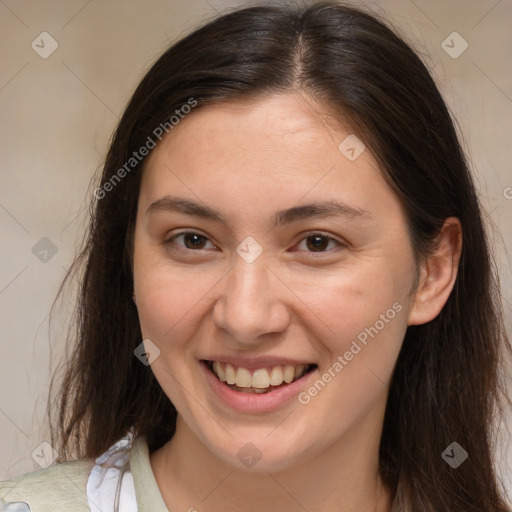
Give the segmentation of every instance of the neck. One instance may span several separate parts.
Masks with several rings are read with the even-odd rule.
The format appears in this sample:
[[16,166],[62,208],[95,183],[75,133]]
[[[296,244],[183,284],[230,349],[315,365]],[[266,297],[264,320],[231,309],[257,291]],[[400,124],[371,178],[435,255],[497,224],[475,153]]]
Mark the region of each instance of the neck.
[[225,463],[211,452],[197,437],[178,416],[176,433],[168,443],[149,456],[156,480],[168,509],[172,510],[220,512],[237,512],[241,510],[249,512],[279,512],[286,510],[325,512],[390,512],[390,492],[383,484],[378,472],[378,449],[380,433],[360,425],[329,449],[295,466],[277,472],[256,471],[257,464],[250,470],[241,470]]

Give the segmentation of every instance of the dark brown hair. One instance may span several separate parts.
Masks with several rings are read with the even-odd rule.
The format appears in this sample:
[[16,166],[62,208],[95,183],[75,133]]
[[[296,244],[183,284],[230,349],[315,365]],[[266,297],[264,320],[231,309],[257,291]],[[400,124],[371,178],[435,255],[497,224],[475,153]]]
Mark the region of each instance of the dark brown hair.
[[[437,512],[508,511],[493,464],[492,452],[496,435],[494,421],[508,399],[501,378],[501,364],[511,352],[504,328],[498,282],[475,188],[449,112],[426,67],[412,49],[382,21],[358,9],[329,2],[316,2],[301,6],[276,4],[240,9],[214,19],[171,46],[148,71],[131,98],[115,132],[105,162],[101,183],[106,184],[158,127],[193,97],[199,109],[219,101],[237,101],[280,92],[303,91],[344,118],[378,161],[384,176],[405,208],[411,239],[417,260],[429,254],[445,218],[452,216],[459,218],[463,229],[463,245],[458,275],[452,293],[438,317],[424,325],[408,327],[392,378],[380,446],[380,472],[394,495],[393,511]],[[145,435],[151,452],[163,445],[174,434],[176,411],[149,369],[134,356],[134,350],[142,341],[137,311],[132,301],[133,288],[131,251],[141,175],[145,160],[141,161],[103,196],[92,201],[90,228],[85,243],[72,268],[81,281],[74,325],[69,342],[73,345],[60,388],[57,434],[52,427],[52,443],[59,447],[62,462],[73,456],[96,457],[133,427],[137,434]],[[455,440],[469,453],[469,458],[455,470],[442,459],[441,454]]]

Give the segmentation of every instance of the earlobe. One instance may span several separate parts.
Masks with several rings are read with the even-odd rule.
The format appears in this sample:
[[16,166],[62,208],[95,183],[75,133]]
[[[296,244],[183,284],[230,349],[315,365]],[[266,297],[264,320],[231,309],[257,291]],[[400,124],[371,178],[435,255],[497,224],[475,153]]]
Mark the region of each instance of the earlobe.
[[135,305],[136,305],[136,301],[135,292],[133,292],[132,297],[132,299]]
[[409,325],[420,325],[428,322],[437,317],[447,301],[456,281],[462,246],[462,230],[460,222],[456,217],[450,217],[445,220],[437,239],[437,247],[434,253],[425,259],[421,266],[420,277],[414,301],[409,314]]

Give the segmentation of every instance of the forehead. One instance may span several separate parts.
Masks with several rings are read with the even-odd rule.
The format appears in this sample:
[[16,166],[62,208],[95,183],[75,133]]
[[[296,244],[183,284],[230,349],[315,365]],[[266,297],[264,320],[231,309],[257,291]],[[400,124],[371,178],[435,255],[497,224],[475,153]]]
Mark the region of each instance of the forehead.
[[203,199],[210,198],[214,201],[229,201],[242,207],[249,201],[261,199],[263,193],[267,202],[299,201],[304,195],[313,200],[315,194],[323,199],[351,197],[361,202],[358,207],[367,209],[368,198],[356,197],[356,191],[368,193],[369,188],[390,192],[370,151],[365,150],[355,159],[350,160],[340,148],[340,144],[354,136],[349,126],[334,115],[327,106],[320,104],[301,94],[284,94],[242,102],[214,104],[194,110],[182,119],[152,152],[146,161],[142,181],[141,196],[148,204],[164,193],[173,194],[178,189],[189,196],[196,195]]

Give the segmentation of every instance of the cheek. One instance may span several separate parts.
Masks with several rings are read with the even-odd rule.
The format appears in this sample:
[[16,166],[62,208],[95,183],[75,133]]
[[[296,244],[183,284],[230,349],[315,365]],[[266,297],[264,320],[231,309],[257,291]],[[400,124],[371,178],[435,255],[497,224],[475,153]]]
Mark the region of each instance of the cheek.
[[151,339],[162,349],[171,350],[179,345],[181,340],[185,341],[190,338],[199,325],[200,318],[207,312],[207,299],[209,292],[214,289],[222,276],[215,272],[183,267],[172,265],[153,248],[142,245],[136,249],[134,260],[134,279],[137,296],[137,308],[143,337]]
[[315,313],[317,338],[327,346],[332,356],[350,350],[351,342],[357,339],[364,345],[365,341],[377,336],[394,338],[403,331],[407,306],[407,297],[413,273],[408,268],[400,270],[387,265],[385,261],[375,261],[362,265],[347,266],[335,272],[312,275],[310,279],[301,280],[301,286],[296,288],[298,296],[305,297],[304,307]]
[[137,283],[137,307],[143,336],[166,344],[172,340],[181,340],[186,331],[191,328],[191,324],[200,306],[200,300],[204,284],[196,286],[190,286],[190,281],[171,273],[152,272],[141,276]]
[[315,331],[318,349],[321,354],[318,379],[298,398],[314,416],[322,419],[323,428],[334,436],[349,429],[370,411],[382,397],[390,378],[398,356],[407,325],[406,305],[405,301],[409,283],[405,280],[388,277],[377,279],[378,275],[392,276],[392,273],[384,274],[376,268],[367,267],[364,272],[353,271],[335,278],[316,281],[316,285],[322,292],[310,297],[307,306],[316,312]]
[[[319,378],[301,398],[302,403],[308,403],[322,416],[327,415],[330,427],[336,429],[343,425],[347,427],[355,418],[365,414],[379,398],[390,378],[400,350],[407,326],[408,295],[413,277],[412,261],[405,257],[400,261],[385,257],[378,258],[366,258],[346,267],[332,275],[328,275],[303,283],[304,288],[298,295],[307,296],[307,307],[315,313],[315,321],[310,326],[320,354]],[[318,290],[315,294],[307,295],[306,290]]]

